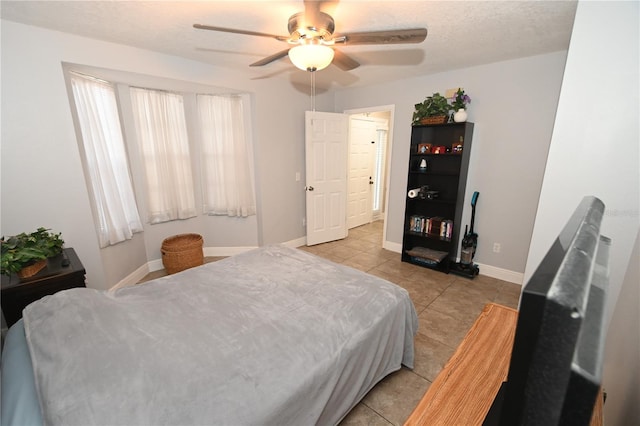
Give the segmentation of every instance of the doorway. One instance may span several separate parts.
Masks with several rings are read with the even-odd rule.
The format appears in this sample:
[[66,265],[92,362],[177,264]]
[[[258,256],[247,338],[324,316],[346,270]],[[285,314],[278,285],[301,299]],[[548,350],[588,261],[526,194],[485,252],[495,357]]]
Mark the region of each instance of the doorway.
[[343,111],[349,116],[349,158],[348,162],[347,227],[351,228],[375,221],[383,221],[383,243],[386,238],[386,218],[389,182],[389,169],[392,141],[392,126],[394,105]]

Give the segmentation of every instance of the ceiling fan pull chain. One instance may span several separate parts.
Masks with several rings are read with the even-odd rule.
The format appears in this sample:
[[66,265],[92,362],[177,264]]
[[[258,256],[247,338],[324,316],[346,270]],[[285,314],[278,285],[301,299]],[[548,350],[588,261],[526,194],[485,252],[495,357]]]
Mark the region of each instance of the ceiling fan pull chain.
[[314,113],[316,111],[315,104],[315,96],[316,92],[315,81],[315,72],[313,71],[309,71],[309,72],[311,76],[311,109]]

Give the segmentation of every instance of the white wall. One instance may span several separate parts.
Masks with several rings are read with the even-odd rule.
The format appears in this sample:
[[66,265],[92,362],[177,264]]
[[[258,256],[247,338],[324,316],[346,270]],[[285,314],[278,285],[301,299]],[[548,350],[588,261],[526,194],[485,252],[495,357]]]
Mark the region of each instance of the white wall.
[[[230,71],[184,59],[120,45],[98,41],[2,20],[1,25],[2,147],[1,170],[1,234],[12,235],[44,226],[62,233],[67,246],[75,248],[87,271],[87,286],[103,289],[114,285],[146,261],[157,259],[162,236],[186,232],[200,232],[209,236],[207,246],[229,243],[229,238],[217,238],[234,228],[234,240],[246,244],[263,244],[289,241],[304,237],[304,183],[295,181],[296,171],[304,175],[304,111],[309,105],[308,93],[298,90],[286,79],[252,80],[240,70]],[[224,87],[252,93],[258,215],[254,226],[242,227],[229,218],[206,217],[163,225],[166,232],[155,232],[144,242],[137,239],[102,250],[98,247],[63,75],[62,62],[83,65],[211,86]],[[316,102],[319,111],[333,104],[331,95],[320,95]]]
[[[526,279],[531,276],[554,239],[584,195],[593,195],[604,201],[605,209],[601,232],[613,240],[610,255],[610,281],[606,316],[612,318],[607,339],[604,375],[604,386],[608,396],[605,406],[606,424],[623,425],[640,419],[640,335],[638,287],[638,248],[634,250],[640,227],[640,170],[639,97],[640,65],[639,2],[598,2],[584,1],[578,5],[562,86],[556,119],[525,274]],[[634,300],[618,299],[622,293]],[[625,381],[616,379],[630,375]]]
[[[490,269],[515,282],[521,281],[527,255],[559,93],[566,52],[559,52],[550,54],[497,63],[368,87],[342,90],[336,93],[336,111],[395,103],[395,110],[387,234],[388,242],[400,244],[402,240],[411,121],[414,105],[435,92],[445,93],[448,88],[463,87],[473,100],[468,108],[469,120],[475,123],[463,223],[470,223],[470,200],[474,191],[480,192],[476,210],[475,231],[480,235],[475,261],[481,264],[481,274]],[[502,249],[498,255],[492,251],[493,242],[500,242]]]

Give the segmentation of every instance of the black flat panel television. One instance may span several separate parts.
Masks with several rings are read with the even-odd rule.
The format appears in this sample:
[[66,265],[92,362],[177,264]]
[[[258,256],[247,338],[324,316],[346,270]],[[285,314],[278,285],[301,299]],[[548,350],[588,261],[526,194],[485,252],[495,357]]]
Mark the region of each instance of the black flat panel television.
[[608,282],[608,260],[611,241],[599,233],[605,205],[596,197],[585,197],[577,208],[524,288],[521,298],[514,342],[507,380],[502,386],[483,425],[515,426],[520,425],[588,425],[600,387],[605,333],[604,326],[604,311]]

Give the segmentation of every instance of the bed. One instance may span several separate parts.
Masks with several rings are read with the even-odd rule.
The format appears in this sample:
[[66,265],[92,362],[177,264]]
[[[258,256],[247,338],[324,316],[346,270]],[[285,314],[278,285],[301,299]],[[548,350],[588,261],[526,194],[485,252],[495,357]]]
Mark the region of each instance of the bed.
[[417,316],[407,291],[385,280],[280,244],[264,247],[149,282],[109,292],[87,289],[70,289],[42,299],[25,308],[22,319],[9,330],[2,356],[2,424],[189,425],[336,425],[383,378],[403,365],[413,369],[413,341],[417,328]]

